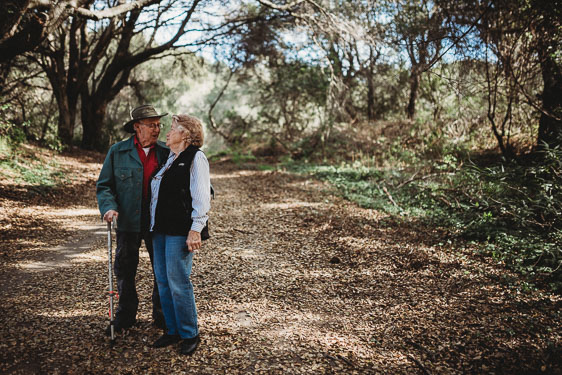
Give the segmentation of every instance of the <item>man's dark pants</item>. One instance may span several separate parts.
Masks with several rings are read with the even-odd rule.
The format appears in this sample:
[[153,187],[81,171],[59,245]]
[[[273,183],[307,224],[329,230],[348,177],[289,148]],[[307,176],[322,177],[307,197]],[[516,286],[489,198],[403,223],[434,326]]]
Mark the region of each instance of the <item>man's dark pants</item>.
[[152,316],[155,322],[163,322],[163,315],[156,280],[154,276],[152,236],[147,229],[148,215],[147,209],[143,207],[143,213],[141,221],[143,230],[139,233],[117,231],[116,239],[117,245],[114,267],[119,295],[119,304],[116,313],[116,320],[118,325],[125,327],[132,325],[135,322],[139,303],[135,281],[139,260],[139,249],[143,239],[148,252],[152,267],[153,280],[152,303]]

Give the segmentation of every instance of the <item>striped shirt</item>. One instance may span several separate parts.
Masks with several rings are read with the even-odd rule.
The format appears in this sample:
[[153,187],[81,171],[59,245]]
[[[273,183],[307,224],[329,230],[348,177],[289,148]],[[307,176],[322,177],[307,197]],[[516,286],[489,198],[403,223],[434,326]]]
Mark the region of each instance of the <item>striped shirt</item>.
[[[210,209],[210,176],[208,160],[203,152],[196,152],[190,170],[190,191],[192,198],[192,206],[193,210],[191,216],[193,222],[190,229],[197,232],[201,232],[208,220],[208,213]],[[153,178],[151,184],[150,221],[150,231],[153,231],[157,203],[161,180],[163,175],[172,164],[176,156],[172,151],[169,156],[165,164]]]

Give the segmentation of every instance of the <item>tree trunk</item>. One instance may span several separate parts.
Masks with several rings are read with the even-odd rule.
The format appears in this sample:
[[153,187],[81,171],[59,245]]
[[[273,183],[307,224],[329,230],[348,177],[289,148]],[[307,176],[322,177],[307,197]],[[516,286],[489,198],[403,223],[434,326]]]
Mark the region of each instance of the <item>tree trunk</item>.
[[49,80],[58,109],[58,122],[57,135],[63,145],[70,145],[73,141],[78,99],[78,93],[73,92],[68,87],[68,79],[64,70],[60,69],[60,65],[61,56],[57,55],[50,56],[52,63],[50,64],[45,63],[41,64]]
[[406,112],[408,119],[413,120],[415,115],[416,110],[415,107],[418,94],[420,80],[420,76],[416,68],[413,67],[411,72],[410,79],[410,91],[409,100]]
[[53,103],[55,99],[54,94],[51,98],[48,108],[48,110],[45,116],[43,124],[41,129],[40,142],[44,142],[47,132],[50,120],[51,120],[53,109]]
[[94,100],[85,100],[83,96],[81,116],[83,131],[83,135],[81,147],[85,149],[103,151],[106,145],[102,138],[102,131],[103,123],[106,113],[108,101],[98,102]]
[[367,95],[367,117],[369,122],[374,121],[375,119],[375,102],[374,87],[373,78],[371,72],[367,72],[367,86],[368,90]]
[[75,123],[76,113],[76,104],[70,105],[67,97],[63,96],[58,102],[59,113],[58,124],[58,136],[62,143],[69,146],[72,142],[74,134]]
[[541,148],[546,144],[550,147],[562,145],[562,112],[562,73],[553,58],[548,52],[548,48],[543,48],[544,52],[541,61],[541,68],[544,85],[542,95],[541,94],[543,112],[540,119],[537,142],[538,147]]

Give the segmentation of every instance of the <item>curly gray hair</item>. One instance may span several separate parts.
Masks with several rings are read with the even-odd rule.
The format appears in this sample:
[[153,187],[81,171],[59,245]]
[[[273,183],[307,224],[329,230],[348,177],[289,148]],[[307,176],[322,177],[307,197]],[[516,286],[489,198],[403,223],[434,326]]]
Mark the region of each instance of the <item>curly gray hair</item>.
[[185,130],[188,134],[188,143],[197,147],[201,147],[203,145],[204,139],[203,127],[201,121],[196,117],[185,114],[172,115],[172,120],[177,122],[177,126]]

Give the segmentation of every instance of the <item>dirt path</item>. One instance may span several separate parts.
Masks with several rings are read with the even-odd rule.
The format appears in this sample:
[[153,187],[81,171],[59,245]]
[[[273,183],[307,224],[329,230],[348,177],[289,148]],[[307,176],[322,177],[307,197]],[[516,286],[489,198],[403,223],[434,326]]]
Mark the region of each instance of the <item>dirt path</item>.
[[113,350],[102,333],[107,323],[105,227],[99,222],[91,189],[99,165],[91,161],[80,204],[45,208],[42,226],[57,229],[56,220],[69,221],[64,236],[77,235],[65,245],[20,244],[11,258],[2,252],[0,373],[155,374],[324,373],[432,373],[561,373],[560,297],[537,291],[525,291],[522,284],[510,281],[514,276],[487,260],[471,256],[469,252],[443,245],[440,235],[415,223],[398,223],[375,211],[362,209],[328,194],[326,186],[305,177],[222,164],[212,165],[212,179],[218,194],[212,205],[211,238],[196,256],[193,276],[203,344],[192,358],[180,357],[175,348],[153,349],[149,345],[160,335],[150,324],[149,292],[151,284],[150,265],[146,251],[142,252],[138,283],[141,299],[139,325],[120,336]]

